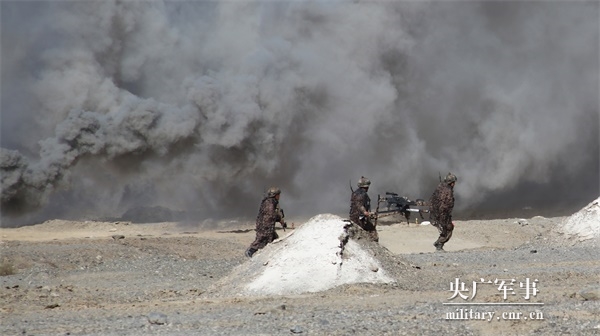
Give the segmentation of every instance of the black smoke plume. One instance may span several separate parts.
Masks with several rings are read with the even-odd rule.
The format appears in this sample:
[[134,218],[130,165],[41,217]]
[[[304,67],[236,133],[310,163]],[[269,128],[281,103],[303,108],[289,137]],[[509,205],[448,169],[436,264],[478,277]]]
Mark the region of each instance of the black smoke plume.
[[133,207],[160,206],[193,214],[195,219],[253,216],[264,190],[273,184],[281,187],[287,214],[307,216],[322,212],[346,213],[349,199],[348,179],[354,184],[362,174],[372,179],[371,197],[389,190],[415,198],[429,198],[440,174],[457,174],[457,212],[470,215],[529,206],[554,209],[583,205],[599,195],[599,4],[595,2],[446,2],[291,1],[287,2],[116,1],[1,2],[1,120],[2,226],[22,225],[54,217],[117,217]]

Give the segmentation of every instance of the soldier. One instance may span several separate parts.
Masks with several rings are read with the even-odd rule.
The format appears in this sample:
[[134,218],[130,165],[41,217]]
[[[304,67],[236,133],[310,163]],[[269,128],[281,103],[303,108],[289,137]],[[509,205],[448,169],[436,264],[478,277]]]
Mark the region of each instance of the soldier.
[[442,180],[433,193],[430,200],[430,218],[433,226],[437,227],[440,234],[434,245],[437,251],[444,251],[443,248],[444,244],[450,240],[454,227],[451,214],[454,206],[454,202],[453,189],[457,180],[456,176],[450,173],[448,173],[443,182]]
[[358,189],[353,192],[351,196],[350,214],[350,220],[355,224],[359,226],[367,232],[369,237],[373,241],[378,242],[378,234],[375,225],[371,222],[370,203],[370,198],[367,193],[371,182],[363,176],[358,180]]
[[275,223],[280,222],[285,229],[286,225],[283,219],[283,212],[279,207],[279,201],[281,192],[279,188],[273,187],[268,190],[267,195],[262,201],[259,210],[256,221],[256,236],[255,240],[244,254],[248,257],[252,257],[255,252],[263,248],[268,244],[279,238],[277,233],[275,231]]

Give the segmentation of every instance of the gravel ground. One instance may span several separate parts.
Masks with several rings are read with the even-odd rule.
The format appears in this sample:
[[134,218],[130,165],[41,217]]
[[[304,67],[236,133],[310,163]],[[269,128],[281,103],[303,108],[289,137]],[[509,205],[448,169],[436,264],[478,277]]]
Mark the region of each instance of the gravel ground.
[[[481,248],[441,253],[429,252],[387,256],[387,265],[394,262],[404,266],[397,283],[385,285],[365,284],[347,285],[324,292],[293,296],[243,297],[211,296],[209,288],[228,275],[234,267],[247,261],[242,254],[254,234],[240,229],[240,234],[207,235],[202,232],[169,234],[127,235],[122,239],[108,237],[70,238],[46,241],[4,240],[0,246],[2,257],[16,266],[17,274],[0,277],[1,335],[374,335],[569,335],[600,335],[600,302],[597,297],[600,286],[600,266],[597,240],[578,241],[560,236],[551,230],[561,219],[528,219],[527,224],[516,224],[516,220],[469,221],[457,223],[462,238],[480,242]],[[469,286],[472,281],[513,278],[518,283],[527,279],[538,279],[539,294],[530,300],[543,306],[468,306],[470,302],[496,303],[500,302],[519,303],[528,302],[519,297],[502,298],[495,286],[481,284],[476,297],[471,301],[449,298],[452,294],[450,283],[457,279]],[[475,312],[494,311],[493,320],[448,320],[448,314],[462,309]],[[497,319],[503,313],[519,313],[544,319]],[[443,305],[450,302],[462,304],[458,306]]]

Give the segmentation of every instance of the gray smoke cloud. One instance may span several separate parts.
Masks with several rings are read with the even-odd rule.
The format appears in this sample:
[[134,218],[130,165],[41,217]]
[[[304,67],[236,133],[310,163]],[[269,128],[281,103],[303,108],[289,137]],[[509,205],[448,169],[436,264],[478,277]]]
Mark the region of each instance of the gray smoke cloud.
[[288,215],[310,215],[323,212],[346,213],[349,199],[349,184],[364,174],[373,181],[370,194],[396,191],[414,198],[428,198],[441,175],[451,171],[458,176],[457,210],[467,214],[496,208],[543,204],[551,207],[584,204],[599,195],[599,3],[593,2],[418,2],[307,1],[269,2],[137,1],[33,2],[1,1],[1,121],[2,225],[16,225],[53,217],[102,216],[115,218],[131,207],[158,205],[195,213],[198,218],[254,215],[264,189],[278,184],[284,192],[282,202]]

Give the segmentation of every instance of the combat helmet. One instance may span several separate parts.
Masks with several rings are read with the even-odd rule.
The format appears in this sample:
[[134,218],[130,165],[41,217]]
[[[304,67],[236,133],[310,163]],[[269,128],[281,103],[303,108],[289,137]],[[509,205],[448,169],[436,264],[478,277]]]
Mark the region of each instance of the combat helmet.
[[445,177],[444,182],[448,184],[453,183],[455,183],[457,181],[457,177],[453,174],[451,173],[447,173],[449,174]]
[[280,194],[281,192],[281,190],[277,187],[271,187],[267,192],[267,197],[275,197],[275,196]]
[[363,176],[362,176],[359,180],[357,184],[358,187],[361,188],[368,188],[370,186],[371,182],[369,179]]

